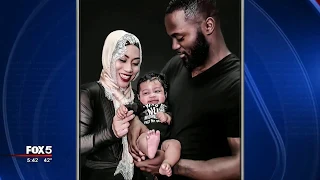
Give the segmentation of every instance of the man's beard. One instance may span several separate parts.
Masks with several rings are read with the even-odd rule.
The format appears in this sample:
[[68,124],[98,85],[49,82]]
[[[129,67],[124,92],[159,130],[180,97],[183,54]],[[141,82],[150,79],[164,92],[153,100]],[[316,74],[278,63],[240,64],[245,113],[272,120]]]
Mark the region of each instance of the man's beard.
[[198,31],[197,33],[197,37],[195,41],[193,46],[190,49],[190,56],[189,54],[185,54],[186,56],[186,60],[183,60],[185,66],[189,71],[193,71],[195,68],[200,66],[204,64],[208,56],[209,50],[209,45],[201,31]]

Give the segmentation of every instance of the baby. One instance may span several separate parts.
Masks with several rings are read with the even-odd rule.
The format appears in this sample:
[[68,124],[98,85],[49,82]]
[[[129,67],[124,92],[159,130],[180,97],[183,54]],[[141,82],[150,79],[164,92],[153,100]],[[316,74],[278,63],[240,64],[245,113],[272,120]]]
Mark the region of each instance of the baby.
[[146,127],[150,130],[149,131],[141,134],[137,140],[137,144],[139,149],[150,159],[154,158],[156,153],[159,148],[165,152],[165,158],[160,167],[159,172],[160,174],[165,175],[169,177],[172,175],[172,167],[178,162],[180,158],[180,154],[181,146],[179,141],[173,139],[169,139],[169,126],[171,122],[171,117],[169,112],[167,112],[168,108],[166,100],[167,96],[168,89],[168,85],[165,80],[164,76],[156,73],[148,73],[140,78],[138,82],[137,88],[138,92],[138,96],[140,103],[125,106],[121,106],[117,111],[117,116],[122,119],[126,117],[126,112],[129,110],[134,110],[135,113]]

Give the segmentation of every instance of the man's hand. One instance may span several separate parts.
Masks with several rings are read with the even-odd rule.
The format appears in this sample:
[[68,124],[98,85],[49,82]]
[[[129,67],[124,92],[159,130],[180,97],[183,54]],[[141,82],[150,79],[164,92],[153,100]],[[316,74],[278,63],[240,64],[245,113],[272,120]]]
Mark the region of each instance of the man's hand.
[[134,161],[135,165],[143,171],[149,172],[153,174],[159,174],[159,169],[161,165],[164,160],[165,156],[164,155],[164,151],[160,150],[158,150],[155,157],[153,159],[149,159],[144,161],[137,162],[139,161]]
[[162,123],[166,123],[170,125],[172,117],[171,119],[171,116],[166,113],[162,112],[158,112],[156,115],[156,116],[160,121]]

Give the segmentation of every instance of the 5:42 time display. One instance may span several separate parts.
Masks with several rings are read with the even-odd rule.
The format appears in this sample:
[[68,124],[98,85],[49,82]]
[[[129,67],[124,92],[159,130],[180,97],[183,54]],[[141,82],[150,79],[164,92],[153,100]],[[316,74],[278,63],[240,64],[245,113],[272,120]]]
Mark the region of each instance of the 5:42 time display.
[[38,158],[27,158],[27,162],[30,163],[37,163],[38,162]]

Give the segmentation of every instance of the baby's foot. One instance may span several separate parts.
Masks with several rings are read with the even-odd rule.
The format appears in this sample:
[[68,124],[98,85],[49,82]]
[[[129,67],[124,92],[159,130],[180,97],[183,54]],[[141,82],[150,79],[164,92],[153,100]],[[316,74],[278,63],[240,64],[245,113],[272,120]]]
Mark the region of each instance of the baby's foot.
[[161,175],[165,175],[169,177],[172,175],[172,171],[171,167],[168,163],[164,162],[161,164],[160,170],[159,168],[159,172]]
[[155,133],[155,130],[149,130],[147,133],[146,140],[147,138],[147,154],[148,152],[147,156],[151,159],[154,158],[158,148],[160,140],[160,131],[157,130]]

